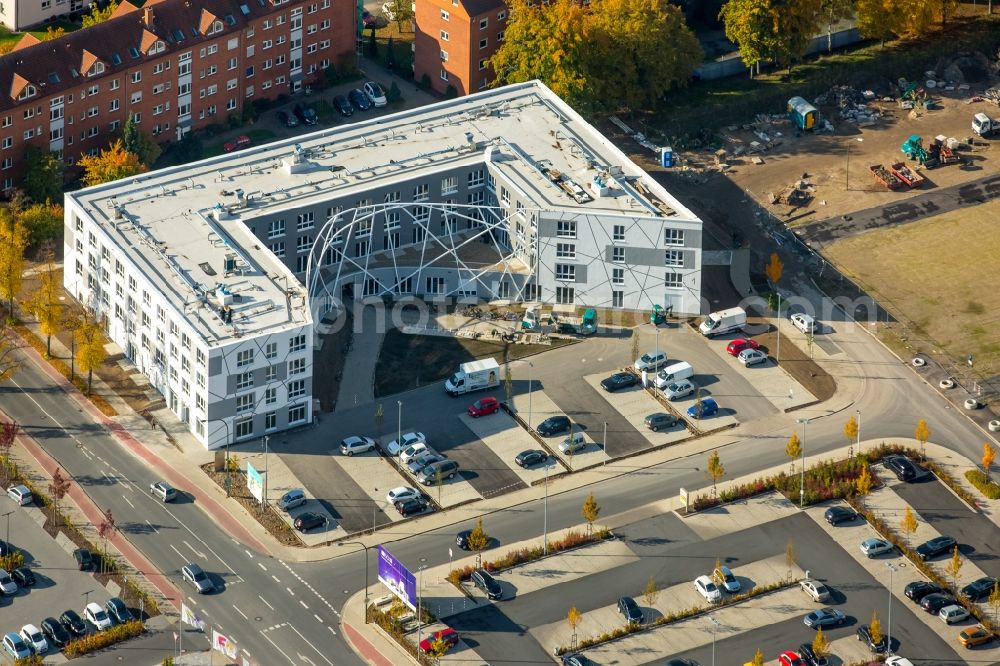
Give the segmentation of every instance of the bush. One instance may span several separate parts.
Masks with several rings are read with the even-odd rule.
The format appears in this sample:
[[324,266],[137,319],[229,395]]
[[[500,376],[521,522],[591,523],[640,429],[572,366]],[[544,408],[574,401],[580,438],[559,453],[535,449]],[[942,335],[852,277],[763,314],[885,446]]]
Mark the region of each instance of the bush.
[[244,123],[244,119],[238,114],[233,113],[228,116],[227,121],[230,128],[234,129],[242,127]]
[[446,87],[445,94],[445,99],[451,99],[456,98],[458,94],[457,90],[454,85],[450,84]]
[[44,662],[42,656],[39,654],[32,654],[31,656],[18,659],[14,661],[14,666],[44,666]]
[[431,80],[429,75],[425,73],[421,77],[419,84],[419,87],[424,90],[429,90],[431,87]]
[[9,572],[24,565],[25,562],[23,553],[19,550],[16,550],[7,555],[0,557],[0,569],[3,569]]
[[[545,550],[542,545],[528,547],[524,547],[507,552],[495,560],[482,562],[482,567],[489,572],[493,572],[513,567],[545,557]],[[606,528],[599,528],[590,535],[570,530],[562,539],[549,542],[548,554],[553,554],[611,538],[613,534]],[[447,576],[447,580],[458,586],[464,581],[468,580],[475,569],[472,564],[461,568],[451,570]]]
[[1000,499],[1000,485],[992,481],[979,469],[967,471],[965,474],[966,479],[988,498],[994,500]]
[[96,651],[135,637],[145,632],[144,624],[136,619],[122,624],[114,626],[104,631],[71,641],[64,649],[65,655],[70,658],[76,657]]
[[400,89],[397,83],[393,80],[387,93],[387,101],[390,103],[395,103],[402,100],[400,99],[402,98]]

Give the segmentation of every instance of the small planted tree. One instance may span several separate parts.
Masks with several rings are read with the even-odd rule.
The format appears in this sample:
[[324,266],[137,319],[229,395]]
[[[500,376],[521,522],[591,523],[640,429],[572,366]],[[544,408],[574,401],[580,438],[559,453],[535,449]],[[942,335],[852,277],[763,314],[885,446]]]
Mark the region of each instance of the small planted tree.
[[590,493],[582,506],[582,514],[587,523],[588,535],[592,534],[593,524],[599,516],[600,511],[600,507],[597,503],[592,493]]
[[914,438],[919,441],[921,448],[921,459],[925,459],[925,446],[931,435],[928,425],[924,419],[920,419],[914,431]]
[[638,332],[634,330],[632,334],[631,351],[631,358],[633,362],[640,357],[639,346],[640,344]]
[[800,440],[797,433],[793,431],[786,445],[786,455],[790,458],[791,464],[791,474],[795,474],[795,462],[802,454],[802,449]]
[[726,471],[720,459],[718,452],[713,450],[708,459],[707,468],[707,475],[711,478],[713,485],[713,498],[717,493],[717,482],[725,475]]
[[110,509],[108,509],[105,513],[98,527],[98,534],[103,541],[103,555],[101,565],[101,572],[105,571],[104,567],[108,557],[107,541],[117,530],[117,525]]
[[576,630],[579,624],[582,619],[582,615],[574,605],[568,612],[567,617],[567,622],[571,628],[572,636],[571,642],[575,647],[576,641]]
[[754,666],[764,666],[765,663],[764,658],[762,651],[758,648],[755,653],[751,663]]
[[946,566],[946,571],[952,578],[952,582],[953,586],[957,585],[957,579],[964,563],[963,559],[957,545],[953,549],[952,556]]
[[[853,452],[853,445],[857,442],[859,433],[859,426],[855,415],[851,415],[847,422],[845,423],[843,431],[845,437],[848,441],[849,445],[849,458]],[[860,444],[858,452],[860,454]]]
[[788,569],[788,579],[791,580],[792,576],[792,572],[796,562],[796,548],[793,540],[789,539],[786,545],[786,550],[785,554],[786,560],[786,565]]
[[988,604],[994,616],[994,625],[997,621],[998,612],[1000,612],[1000,582],[996,582],[988,598]]
[[860,475],[855,480],[855,486],[858,495],[867,495],[871,490],[873,483],[873,479],[868,464],[864,463]]
[[19,427],[15,421],[0,423],[0,455],[5,466],[9,464],[10,450],[16,438]]
[[506,366],[504,378],[504,386],[507,403],[509,407],[513,396],[513,378],[509,363]]
[[996,449],[991,446],[987,441],[983,445],[983,453],[981,463],[988,482],[991,481],[991,468],[996,456]]
[[906,539],[907,545],[909,545],[909,539],[916,531],[918,527],[917,521],[909,505],[907,505],[904,512],[904,515],[901,521],[900,527]]
[[489,535],[484,531],[482,518],[480,517],[468,537],[467,542],[469,549],[476,553],[477,561],[477,567],[481,566],[482,551],[488,547],[490,540]]
[[57,468],[53,475],[51,482],[48,485],[48,491],[53,500],[52,505],[51,521],[55,522],[55,516],[59,509],[59,504],[68,492],[70,485],[70,481],[61,473],[61,468]]
[[823,657],[829,655],[829,644],[823,632],[822,627],[819,627],[813,640],[812,645],[813,651],[817,657]]
[[870,636],[873,644],[877,645],[881,642],[883,637],[881,631],[881,627],[877,612],[873,610],[872,617],[869,627]]
[[654,577],[651,575],[648,580],[645,588],[643,592],[643,598],[647,605],[647,606],[654,607],[659,595],[659,588]]

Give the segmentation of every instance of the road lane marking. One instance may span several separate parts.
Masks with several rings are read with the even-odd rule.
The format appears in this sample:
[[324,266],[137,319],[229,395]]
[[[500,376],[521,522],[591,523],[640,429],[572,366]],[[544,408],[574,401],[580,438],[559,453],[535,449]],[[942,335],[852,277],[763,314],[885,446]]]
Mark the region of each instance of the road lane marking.
[[266,640],[287,659],[289,663],[294,664],[296,663],[275,643],[271,639],[268,634],[263,631],[259,632],[263,635]]
[[128,498],[124,495],[122,495],[122,497],[126,503],[127,503],[135,510],[136,508]]
[[267,569],[265,565],[261,562],[258,562],[258,565],[262,570],[267,571]]
[[171,543],[170,546],[174,551],[182,560],[186,562],[186,559],[182,553]]
[[253,555],[249,550],[245,549],[244,550],[244,551],[249,558],[252,559],[253,559]]
[[202,552],[195,549],[188,541],[184,540],[183,543],[197,556],[207,561],[207,556]]
[[309,608],[307,604],[302,600],[300,598],[300,603],[304,609],[308,610]]
[[275,582],[280,584],[280,580],[274,575],[271,576]]
[[333,627],[328,625],[328,628],[333,635],[336,636],[337,634]]
[[159,530],[148,521],[150,520],[145,520],[146,524],[152,529],[154,533],[159,534]]
[[247,615],[242,612],[234,603],[232,606],[245,620],[249,619]]
[[273,606],[266,601],[261,595],[258,595],[258,596],[264,604],[268,606],[269,609],[273,611],[275,610]]
[[314,618],[320,623],[324,623],[324,620],[318,615],[314,613]]
[[291,596],[295,596],[295,594],[291,589],[290,587],[286,587],[286,590]]
[[331,666],[335,665],[309,641],[290,623],[288,623],[289,628],[293,630],[305,644],[309,645],[316,653],[321,658],[328,664]]

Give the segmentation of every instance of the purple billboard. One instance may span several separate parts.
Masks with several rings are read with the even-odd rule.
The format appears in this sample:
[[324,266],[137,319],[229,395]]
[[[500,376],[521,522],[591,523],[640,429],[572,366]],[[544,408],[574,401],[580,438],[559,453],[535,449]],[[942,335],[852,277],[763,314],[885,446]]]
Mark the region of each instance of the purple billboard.
[[416,580],[413,574],[386,549],[382,545],[378,545],[378,579],[384,584],[405,604],[412,610],[416,610],[417,593],[416,588]]

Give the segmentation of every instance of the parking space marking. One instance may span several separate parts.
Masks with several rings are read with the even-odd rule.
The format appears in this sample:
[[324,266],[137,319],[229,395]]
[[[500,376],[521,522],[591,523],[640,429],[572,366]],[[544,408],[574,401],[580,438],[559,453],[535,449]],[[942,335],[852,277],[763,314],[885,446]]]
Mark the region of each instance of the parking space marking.
[[291,596],[295,596],[295,594],[291,589],[291,588],[286,586],[286,590]]
[[318,615],[314,613],[314,617],[318,622],[323,623],[324,623],[323,619]]
[[309,607],[304,601],[300,599],[300,603],[304,609],[308,610],[309,608]]
[[249,619],[247,615],[242,612],[235,604],[232,604],[233,609],[237,611],[245,620]]
[[258,566],[264,571],[266,572],[267,570],[266,566],[263,563],[259,562],[258,561]]
[[275,582],[280,584],[280,580],[274,575],[271,576]]
[[598,393],[653,446],[676,443],[695,436],[687,428],[682,419],[682,425],[655,432],[645,426],[645,417],[654,413],[663,413],[669,411],[644,389],[640,386],[609,393],[601,389],[600,382],[607,377],[607,373],[584,376],[585,381]]
[[260,595],[258,595],[259,598],[269,609],[273,611],[275,610],[273,606],[272,607],[270,603]]
[[131,507],[135,510],[136,508],[134,504],[124,495],[122,495],[123,500]]

